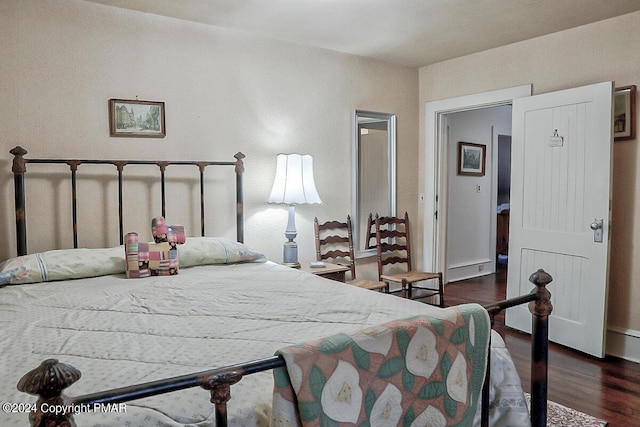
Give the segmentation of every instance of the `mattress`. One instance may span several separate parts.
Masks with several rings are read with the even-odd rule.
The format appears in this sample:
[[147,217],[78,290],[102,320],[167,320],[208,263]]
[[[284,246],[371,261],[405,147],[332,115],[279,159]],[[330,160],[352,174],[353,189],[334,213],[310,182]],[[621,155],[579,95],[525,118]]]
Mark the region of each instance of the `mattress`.
[[[9,286],[0,289],[0,340],[3,349],[0,355],[0,401],[19,404],[34,402],[36,398],[17,391],[16,386],[21,376],[48,358],[56,358],[81,370],[82,378],[66,390],[65,395],[74,396],[216,368],[271,356],[280,348],[318,337],[349,331],[413,315],[426,314],[439,309],[422,303],[346,285],[270,262],[207,265],[182,268],[176,276],[129,279],[123,274]],[[99,412],[77,414],[75,418],[78,426],[215,426],[213,403],[209,403],[209,392],[198,387],[158,396],[129,402],[107,414]],[[528,417],[519,378],[502,340],[495,335],[492,351],[492,367],[493,425],[525,425]],[[273,381],[271,371],[249,375],[232,387],[232,398],[229,404],[229,424],[237,426],[266,426],[270,424]],[[26,425],[28,414],[5,411],[0,414],[0,426]]]

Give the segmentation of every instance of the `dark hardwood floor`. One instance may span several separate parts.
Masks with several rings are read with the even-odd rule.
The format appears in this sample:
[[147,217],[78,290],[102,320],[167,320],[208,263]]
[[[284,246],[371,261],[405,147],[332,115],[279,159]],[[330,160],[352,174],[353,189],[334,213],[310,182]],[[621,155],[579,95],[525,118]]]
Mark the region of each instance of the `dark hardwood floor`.
[[[607,421],[610,427],[640,426],[640,364],[609,356],[602,360],[574,351],[562,346],[551,343],[549,351],[549,372],[548,399]],[[447,306],[470,302],[486,303],[504,299],[506,294],[506,270],[503,266],[497,273],[482,277],[448,284],[445,287],[445,301]],[[525,391],[529,391],[530,369],[530,346],[529,335],[504,327],[504,315],[496,318],[495,328],[504,338],[521,378]],[[552,285],[549,290],[553,292]]]

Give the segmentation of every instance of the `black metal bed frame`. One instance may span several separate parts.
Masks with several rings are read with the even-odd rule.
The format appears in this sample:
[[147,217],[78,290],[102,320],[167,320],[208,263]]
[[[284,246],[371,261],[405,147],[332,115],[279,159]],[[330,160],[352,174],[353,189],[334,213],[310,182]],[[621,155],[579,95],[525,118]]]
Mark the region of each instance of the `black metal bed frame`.
[[[32,426],[62,427],[75,426],[73,415],[78,409],[87,410],[95,405],[112,405],[198,386],[210,391],[211,401],[215,406],[216,427],[227,426],[227,404],[231,397],[231,386],[241,380],[244,376],[284,366],[284,360],[280,355],[220,368],[74,397],[65,396],[62,391],[80,378],[81,372],[73,366],[50,359],[43,361],[40,366],[25,374],[18,383],[18,390],[37,396],[36,410],[28,415]],[[24,177],[27,163],[61,163],[69,165],[71,169],[74,247],[77,247],[76,188],[76,168],[82,164],[111,164],[117,166],[118,176],[120,234],[122,240],[122,172],[127,164],[157,165],[161,170],[162,209],[163,217],[165,210],[165,190],[164,171],[168,165],[196,165],[200,170],[200,182],[201,232],[204,236],[204,168],[211,165],[234,165],[236,175],[236,190],[237,240],[243,242],[243,197],[242,193],[243,153],[236,153],[236,162],[101,160],[25,159],[26,149],[16,147],[10,151],[14,156],[12,170],[14,174],[17,247],[18,255],[27,255],[26,241],[25,196]],[[497,314],[509,308],[528,303],[532,315],[531,372],[531,404],[530,419],[533,427],[546,427],[547,411],[548,340],[548,320],[552,311],[551,296],[546,287],[552,280],[551,276],[541,269],[530,276],[529,280],[535,286],[531,293],[484,306],[490,316],[492,325]],[[490,362],[489,358],[482,396],[482,426],[488,426]],[[40,409],[59,405],[72,409],[62,414]]]
[[237,241],[243,242],[244,238],[243,199],[243,186],[242,179],[244,171],[244,154],[240,152],[234,155],[235,161],[164,161],[142,160],[91,160],[69,159],[29,159],[24,157],[28,152],[23,148],[18,146],[9,151],[13,156],[12,171],[14,175],[14,186],[16,226],[17,252],[18,256],[27,254],[26,210],[25,197],[25,182],[26,164],[67,164],[71,171],[73,243],[73,247],[78,248],[77,221],[77,170],[80,165],[99,164],[109,164],[116,167],[118,176],[118,209],[120,244],[123,244],[124,235],[123,222],[123,172],[126,165],[157,165],[160,171],[162,211],[162,216],[165,216],[166,207],[165,172],[167,167],[171,165],[190,165],[198,167],[200,178],[200,209],[201,235],[205,236],[205,184],[204,173],[207,166],[234,166],[236,177],[236,225]]

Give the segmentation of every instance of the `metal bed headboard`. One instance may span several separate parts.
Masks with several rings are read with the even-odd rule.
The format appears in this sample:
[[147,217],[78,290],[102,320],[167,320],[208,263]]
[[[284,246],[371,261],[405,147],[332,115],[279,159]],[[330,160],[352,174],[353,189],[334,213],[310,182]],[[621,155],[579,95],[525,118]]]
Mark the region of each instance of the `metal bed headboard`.
[[244,242],[243,195],[243,185],[242,180],[244,169],[244,154],[239,152],[234,155],[235,161],[164,161],[142,160],[102,160],[58,159],[28,159],[23,157],[29,152],[18,145],[9,152],[14,156],[12,170],[14,174],[16,231],[17,256],[27,255],[27,240],[25,207],[25,184],[24,179],[27,163],[53,164],[68,164],[71,174],[73,238],[74,248],[78,248],[77,221],[77,201],[76,197],[77,171],[79,165],[86,164],[110,164],[116,167],[118,175],[118,205],[120,240],[120,244],[123,244],[124,235],[123,220],[123,172],[126,165],[155,165],[159,167],[160,173],[162,209],[162,216],[165,216],[165,170],[170,165],[192,165],[198,167],[200,179],[200,209],[201,235],[205,236],[205,208],[204,204],[205,192],[204,172],[207,166],[235,166],[236,182],[236,227],[237,241]]

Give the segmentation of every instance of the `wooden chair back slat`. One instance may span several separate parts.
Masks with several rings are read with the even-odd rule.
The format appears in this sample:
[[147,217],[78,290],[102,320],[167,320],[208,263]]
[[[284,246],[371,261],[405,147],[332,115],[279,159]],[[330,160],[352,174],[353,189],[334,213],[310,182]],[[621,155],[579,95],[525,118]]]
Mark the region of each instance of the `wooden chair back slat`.
[[395,251],[399,252],[400,251],[405,251],[407,247],[403,244],[395,244],[381,243],[381,251],[383,254],[387,252]]
[[344,258],[348,258],[350,255],[350,253],[346,251],[338,250],[331,250],[321,254],[321,259],[318,261],[326,260],[324,259]]
[[321,245],[346,243],[348,244],[349,240],[347,236],[343,236],[334,235],[323,238],[320,239],[320,243]]
[[318,225],[319,230],[323,231],[325,230],[332,229],[336,229],[347,228],[347,223],[338,221],[329,221]]
[[391,256],[390,257],[386,257],[384,260],[384,265],[396,264],[401,263],[407,263],[407,257]]

